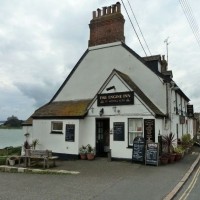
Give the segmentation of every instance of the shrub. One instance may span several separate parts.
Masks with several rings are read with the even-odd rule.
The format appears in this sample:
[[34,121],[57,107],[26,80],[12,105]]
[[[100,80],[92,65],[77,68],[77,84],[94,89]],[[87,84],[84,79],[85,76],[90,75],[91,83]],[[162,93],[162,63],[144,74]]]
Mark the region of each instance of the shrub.
[[193,139],[192,141],[191,136],[188,132],[187,134],[184,134],[181,139],[181,143],[183,147],[183,148],[187,148],[192,146],[193,144]]

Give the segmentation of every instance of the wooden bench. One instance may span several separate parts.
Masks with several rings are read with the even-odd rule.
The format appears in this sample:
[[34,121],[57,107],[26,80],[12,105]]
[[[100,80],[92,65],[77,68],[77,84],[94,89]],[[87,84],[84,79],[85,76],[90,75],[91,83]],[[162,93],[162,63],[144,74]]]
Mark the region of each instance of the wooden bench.
[[56,165],[55,161],[58,159],[58,156],[54,156],[52,155],[52,151],[50,150],[36,150],[26,149],[25,152],[25,157],[24,155],[25,161],[25,165],[29,167],[31,166],[31,161],[38,161],[43,160],[43,168],[49,168],[49,161],[52,161],[53,162],[53,166],[57,166]]

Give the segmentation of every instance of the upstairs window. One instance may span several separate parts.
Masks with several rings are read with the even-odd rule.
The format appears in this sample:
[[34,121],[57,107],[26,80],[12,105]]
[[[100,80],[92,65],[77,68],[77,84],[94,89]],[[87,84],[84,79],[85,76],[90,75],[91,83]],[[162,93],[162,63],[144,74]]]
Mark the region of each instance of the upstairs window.
[[52,122],[51,127],[51,133],[58,134],[63,134],[63,122]]

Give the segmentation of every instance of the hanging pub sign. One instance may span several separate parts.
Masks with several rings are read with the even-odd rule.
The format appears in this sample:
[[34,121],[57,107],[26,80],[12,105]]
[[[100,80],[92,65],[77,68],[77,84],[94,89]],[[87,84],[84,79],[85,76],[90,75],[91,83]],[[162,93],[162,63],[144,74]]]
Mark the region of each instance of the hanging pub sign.
[[179,116],[180,120],[180,124],[185,124],[185,116],[181,115]]
[[148,141],[155,142],[155,119],[144,119],[144,135],[145,141]]
[[187,116],[190,117],[194,117],[193,105],[187,105]]
[[100,94],[98,94],[97,99],[97,105],[100,106],[106,106],[123,105],[129,105],[134,104],[134,92],[119,92],[117,93]]
[[144,163],[145,155],[145,141],[143,137],[139,136],[137,136],[133,141],[132,159],[132,163],[133,161],[137,162],[141,162]]

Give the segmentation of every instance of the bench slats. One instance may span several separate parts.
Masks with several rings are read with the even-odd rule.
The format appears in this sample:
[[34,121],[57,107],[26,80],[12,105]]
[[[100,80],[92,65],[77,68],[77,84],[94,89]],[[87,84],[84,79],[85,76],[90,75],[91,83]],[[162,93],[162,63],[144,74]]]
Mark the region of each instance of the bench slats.
[[47,167],[48,169],[49,167],[49,162],[47,161],[52,160],[55,167],[55,160],[58,159],[58,156],[52,156],[52,151],[50,150],[38,150],[26,149],[25,152],[25,157],[29,158],[28,159],[28,164],[30,167],[31,161],[31,159],[43,159],[43,163],[44,169],[46,165]]

